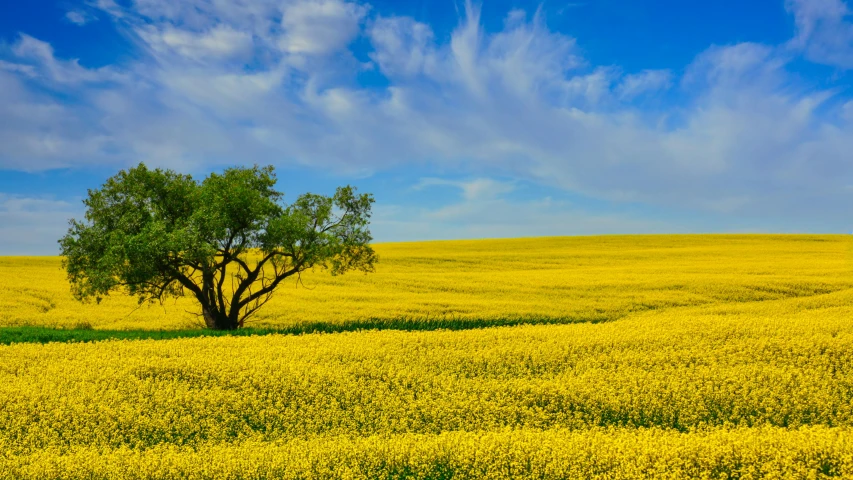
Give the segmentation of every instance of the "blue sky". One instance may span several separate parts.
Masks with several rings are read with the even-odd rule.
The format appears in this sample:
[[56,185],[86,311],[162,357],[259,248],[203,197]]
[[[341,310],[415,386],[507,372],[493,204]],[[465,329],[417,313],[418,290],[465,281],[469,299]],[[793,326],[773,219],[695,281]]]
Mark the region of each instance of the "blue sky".
[[853,15],[843,0],[769,0],[712,2],[601,0],[569,2],[467,1],[223,0],[119,0],[59,1],[31,0],[0,5],[0,255],[53,254],[69,218],[82,215],[81,198],[118,170],[142,162],[198,175],[236,164],[275,164],[287,199],[304,192],[331,193],[337,185],[350,183],[377,196],[372,232],[378,241],[586,234],[690,232],[851,232],[853,188]]

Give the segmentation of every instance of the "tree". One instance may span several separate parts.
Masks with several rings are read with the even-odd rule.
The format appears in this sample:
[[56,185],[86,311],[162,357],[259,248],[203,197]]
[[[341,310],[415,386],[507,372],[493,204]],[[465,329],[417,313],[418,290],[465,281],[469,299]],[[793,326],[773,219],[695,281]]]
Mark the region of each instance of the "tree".
[[333,197],[305,193],[289,205],[282,204],[282,194],[275,190],[276,178],[273,167],[231,168],[220,174],[212,174],[200,182],[171,170],[151,169],[141,164],[109,178],[99,190],[89,190],[84,221],[71,220],[68,233],[59,241],[72,292],[78,300],[100,299],[117,290],[138,297],[140,304],[189,294],[198,301],[206,326],[212,329],[236,329],[268,301],[282,281],[314,267],[326,268],[336,275],[350,270],[372,272],[377,256],[369,244],[372,238],[368,228],[373,198],[370,194],[357,194],[355,187],[339,187]]

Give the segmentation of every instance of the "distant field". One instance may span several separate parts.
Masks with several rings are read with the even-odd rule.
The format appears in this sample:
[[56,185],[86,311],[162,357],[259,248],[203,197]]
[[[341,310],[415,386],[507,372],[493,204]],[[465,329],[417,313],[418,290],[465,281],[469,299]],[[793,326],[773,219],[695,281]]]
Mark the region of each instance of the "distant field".
[[[845,236],[642,236],[390,244],[377,246],[383,260],[375,275],[332,277],[317,272],[304,280],[311,289],[286,287],[261,319],[264,326],[293,326],[303,322],[341,324],[380,320],[374,327],[449,321],[460,327],[517,318],[532,325],[435,331],[366,330],[337,333],[103,341],[91,343],[19,343],[0,347],[0,478],[540,478],[853,478],[853,238]],[[74,304],[55,259],[6,259],[0,259],[5,296],[0,311],[3,325],[72,325],[89,321],[95,328],[180,328],[191,318],[180,314],[183,305],[141,309],[128,316],[132,300],[115,298],[100,306]]]
[[[333,277],[322,271],[303,275],[304,286],[293,281],[282,286],[274,299],[255,318],[251,326],[287,328],[302,324],[322,325],[355,322],[393,326],[408,323],[440,325],[516,321],[563,323],[616,320],[641,311],[769,300],[825,294],[853,287],[852,238],[845,236],[615,236],[377,244],[381,260],[374,275],[352,274]],[[112,296],[99,305],[81,304],[72,299],[58,258],[0,257],[0,289],[9,293],[0,297],[0,326],[33,325],[55,327],[90,326],[97,329],[184,329],[202,326],[191,299],[138,308],[135,298]]]

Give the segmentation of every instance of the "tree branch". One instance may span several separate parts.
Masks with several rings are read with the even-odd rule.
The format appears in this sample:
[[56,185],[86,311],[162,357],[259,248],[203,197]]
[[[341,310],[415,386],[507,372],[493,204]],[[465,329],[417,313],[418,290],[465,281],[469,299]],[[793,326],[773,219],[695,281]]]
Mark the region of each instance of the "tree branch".
[[245,299],[238,302],[238,305],[242,308],[263,295],[272,292],[280,282],[296,273],[300,271],[302,267],[302,263],[298,263],[291,270],[286,270],[281,274],[276,276],[276,278],[266,286],[249,296]]

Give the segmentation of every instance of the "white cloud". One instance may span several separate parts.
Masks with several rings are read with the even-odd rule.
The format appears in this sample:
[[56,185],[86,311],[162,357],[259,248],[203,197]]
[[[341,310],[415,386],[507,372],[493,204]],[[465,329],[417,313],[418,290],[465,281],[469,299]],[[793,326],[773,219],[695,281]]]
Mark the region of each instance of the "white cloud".
[[618,95],[623,99],[631,99],[643,94],[664,90],[670,87],[672,83],[672,72],[668,70],[643,70],[642,72],[626,75],[617,88]]
[[853,123],[853,99],[844,103],[841,108],[841,115],[844,121],[851,123]]
[[8,195],[0,193],[0,256],[7,255],[35,255],[54,254],[58,253],[58,246],[57,241],[67,230],[67,221],[75,216],[80,217],[80,209],[74,207],[67,202],[48,198],[38,198]]
[[515,190],[515,185],[511,182],[498,181],[490,178],[479,178],[467,181],[462,181],[450,180],[439,178],[428,177],[421,180],[413,187],[418,190],[435,186],[448,186],[455,187],[461,190],[463,197],[466,201],[477,201],[494,199]]
[[144,40],[156,51],[160,53],[172,52],[191,60],[222,59],[227,59],[235,57],[247,57],[252,51],[253,43],[251,34],[238,30],[226,25],[217,25],[205,31],[195,32],[179,29],[167,24],[161,30],[154,27],[140,27],[139,32]]
[[[618,66],[588,64],[574,38],[548,29],[541,12],[510,11],[498,32],[483,29],[477,8],[466,2],[464,16],[448,38],[438,38],[430,26],[408,17],[388,17],[359,4],[337,0],[247,0],[243,2],[140,0],[124,7],[104,0],[99,5],[139,43],[138,59],[101,69],[87,69],[74,60],[57,58],[49,44],[25,35],[9,51],[0,51],[0,167],[33,170],[94,163],[124,166],[141,160],[177,168],[207,168],[239,161],[302,164],[346,174],[365,174],[396,166],[415,166],[489,177],[517,178],[617,202],[638,202],[737,215],[780,212],[807,217],[840,215],[851,200],[847,179],[853,174],[853,116],[844,92],[816,90],[788,71],[791,58],[789,49],[752,43],[710,47],[697,56],[680,79],[668,70],[644,70],[624,76]],[[362,33],[373,49],[368,54],[389,85],[361,87],[356,80],[362,69],[349,48]],[[632,100],[678,84],[679,103],[660,110],[640,110]],[[453,185],[474,198],[500,200],[512,185],[484,181]],[[797,9],[798,38],[809,39],[804,48],[818,37],[808,26],[839,13]]]
[[568,96],[570,102],[581,100],[586,103],[580,104],[588,107],[593,106],[610,97],[613,84],[618,79],[618,70],[613,67],[597,67],[592,73],[585,75],[580,75],[574,76],[565,83],[565,90]]
[[31,65],[27,65],[16,63],[4,61],[0,60],[0,70],[4,70],[8,72],[17,73],[21,74],[27,77],[32,77],[36,76],[36,69]]
[[82,10],[72,10],[67,12],[66,13],[65,18],[69,21],[79,26],[82,26],[95,20],[98,18],[86,11]]
[[37,171],[73,165],[78,166],[88,162],[103,163],[104,159],[99,153],[99,147],[108,141],[98,127],[90,123],[89,113],[84,109],[79,110],[64,104],[45,92],[35,92],[28,88],[26,81],[33,73],[26,70],[22,77],[0,70],[0,134],[0,168],[30,171]]
[[70,11],[66,13],[66,19],[71,22],[77,25],[81,26],[86,24],[88,20],[81,11]]
[[368,11],[364,6],[337,0],[301,0],[285,4],[282,10],[282,26],[285,32],[280,41],[281,48],[290,54],[305,55],[323,55],[343,50],[359,33],[361,20]]
[[55,59],[53,47],[48,43],[25,34],[20,34],[19,38],[11,47],[11,52],[16,59],[29,65],[29,69],[23,66],[19,66],[19,70],[30,75],[41,75],[54,84],[77,84],[87,82],[103,82],[119,80],[123,77],[112,68],[108,67],[97,69],[89,69],[80,65],[78,59],[64,60]]
[[391,78],[410,77],[422,74],[433,77],[438,75],[439,63],[445,60],[438,58],[438,54],[434,49],[434,33],[428,25],[416,21],[409,17],[379,17],[368,30],[368,35],[375,49],[369,56],[378,64],[383,74]]
[[807,58],[815,62],[836,66],[845,69],[853,69],[853,21],[851,21],[851,10],[843,0],[786,0],[786,8],[794,14],[796,26],[796,36],[790,41],[790,46],[804,52]]
[[685,85],[717,91],[728,90],[735,93],[745,88],[768,89],[767,93],[782,86],[788,79],[784,69],[787,59],[771,46],[748,42],[725,46],[712,46],[700,53],[688,67],[683,80]]
[[[461,201],[440,207],[420,207],[404,205],[378,205],[371,223],[371,231],[383,241],[406,241],[463,238],[497,238],[574,235],[670,232],[686,232],[696,227],[619,214],[606,214],[588,211],[547,197],[521,201],[508,199],[501,195],[463,196]],[[499,184],[503,183],[490,179],[485,178],[477,180],[483,184],[491,182]],[[441,179],[429,179],[426,183],[437,185],[442,184]],[[455,185],[460,182],[444,181],[448,185]]]

